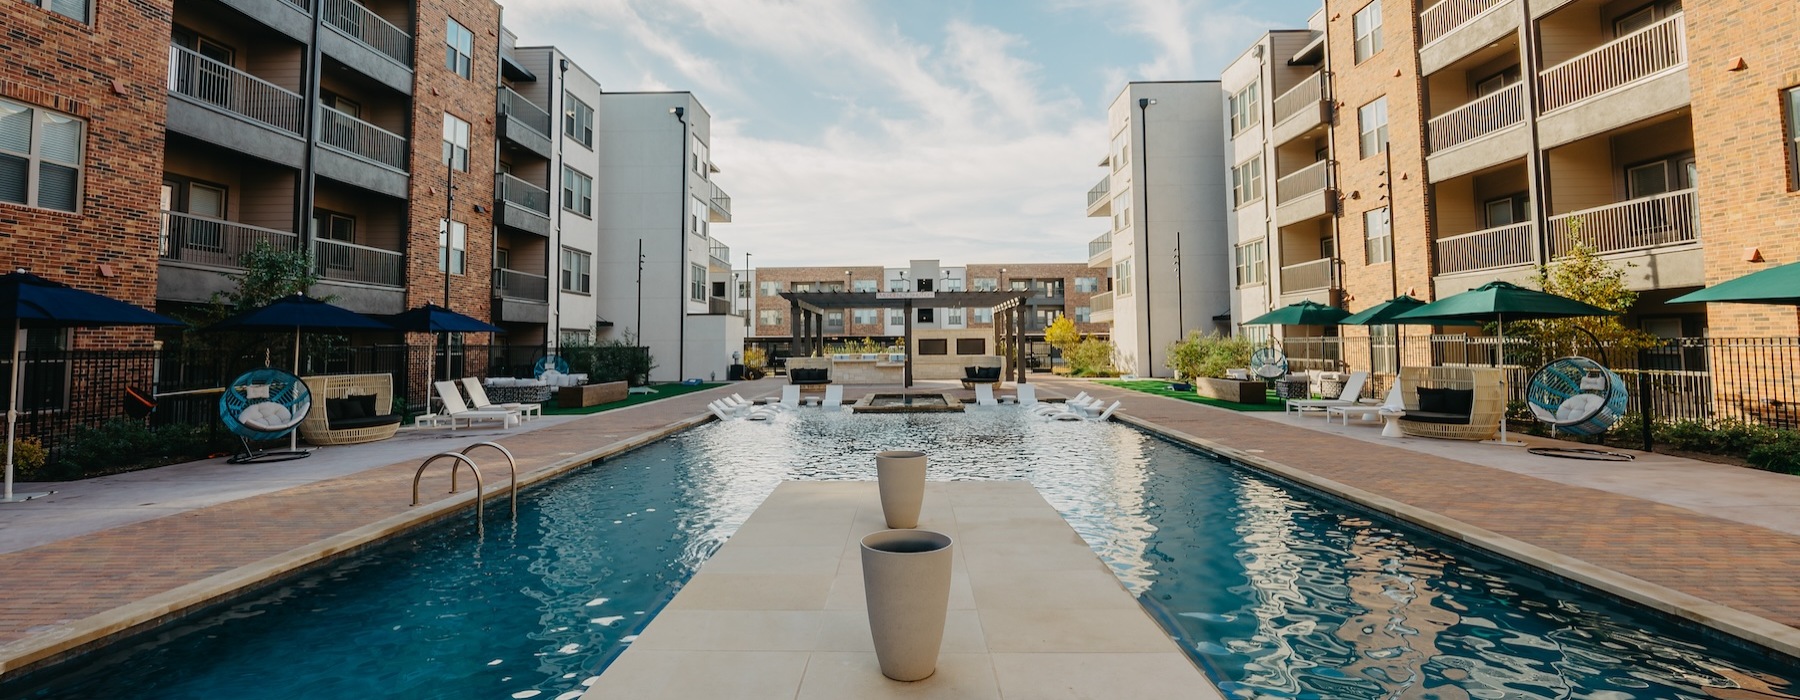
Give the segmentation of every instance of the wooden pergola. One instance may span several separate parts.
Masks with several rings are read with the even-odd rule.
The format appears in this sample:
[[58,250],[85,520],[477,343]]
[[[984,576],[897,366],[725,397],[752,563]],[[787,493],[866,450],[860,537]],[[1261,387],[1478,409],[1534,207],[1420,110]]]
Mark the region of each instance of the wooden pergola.
[[1035,293],[1028,291],[1009,291],[805,292],[788,291],[778,295],[790,302],[790,322],[793,356],[804,357],[824,350],[824,319],[826,310],[873,309],[904,309],[905,323],[903,335],[906,340],[904,386],[911,387],[913,383],[913,326],[915,305],[930,308],[973,308],[988,307],[994,311],[993,326],[996,351],[1012,340],[1010,364],[1017,384],[1026,382],[1023,339],[1028,307],[1026,302]]

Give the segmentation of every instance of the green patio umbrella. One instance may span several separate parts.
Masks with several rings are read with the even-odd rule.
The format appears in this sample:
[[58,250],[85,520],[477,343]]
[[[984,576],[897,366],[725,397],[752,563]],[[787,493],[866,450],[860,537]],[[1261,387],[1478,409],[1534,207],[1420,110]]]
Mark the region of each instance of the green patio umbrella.
[[1308,300],[1277,309],[1245,322],[1240,325],[1290,325],[1313,326],[1337,326],[1349,315],[1348,311]]
[[[1473,289],[1393,316],[1393,323],[1463,324],[1489,322],[1496,323],[1499,329],[1498,365],[1504,367],[1505,342],[1504,323],[1510,321],[1619,315],[1615,312],[1573,299],[1517,286],[1503,281],[1494,281]],[[1508,440],[1506,422],[1502,419],[1498,444],[1519,445],[1524,444]]]
[[1791,263],[1740,277],[1669,300],[1669,304],[1710,302],[1717,303],[1747,303],[1793,305],[1800,305],[1800,263]]
[[[1340,323],[1344,325],[1360,325],[1364,326],[1391,325],[1396,326],[1396,338],[1395,342],[1397,366],[1399,355],[1403,349],[1403,336],[1398,326],[1408,322],[1397,320],[1398,316],[1426,305],[1427,302],[1415,299],[1407,295],[1401,295],[1343,319]],[[1415,322],[1410,323],[1421,325],[1431,325],[1431,322]]]

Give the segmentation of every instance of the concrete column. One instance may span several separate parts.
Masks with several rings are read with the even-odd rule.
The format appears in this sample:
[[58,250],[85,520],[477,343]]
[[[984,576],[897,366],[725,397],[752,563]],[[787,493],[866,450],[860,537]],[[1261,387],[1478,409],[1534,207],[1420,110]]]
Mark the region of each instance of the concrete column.
[[801,307],[797,301],[792,301],[790,307],[790,353],[794,356],[801,356],[801,340],[803,332],[802,326]]

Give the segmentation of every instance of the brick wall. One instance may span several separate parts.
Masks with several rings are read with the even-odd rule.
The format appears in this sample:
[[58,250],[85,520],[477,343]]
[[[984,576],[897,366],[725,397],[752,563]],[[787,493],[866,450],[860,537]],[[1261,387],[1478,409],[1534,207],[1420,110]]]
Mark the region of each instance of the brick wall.
[[[752,311],[753,337],[771,337],[786,338],[792,335],[791,303],[779,296],[762,296],[761,285],[765,282],[778,282],[780,292],[790,291],[792,283],[816,283],[843,284],[846,290],[851,289],[854,280],[876,280],[878,290],[885,291],[884,268],[868,266],[829,266],[825,267],[760,267],[755,270],[757,288],[751,291],[756,306]],[[859,338],[885,335],[885,320],[879,317],[876,324],[856,324],[850,310],[844,310],[846,329],[841,335]],[[779,310],[780,324],[763,325],[760,311]]]
[[[85,120],[80,211],[74,214],[0,203],[0,270],[23,268],[47,278],[149,308],[154,306],[160,225],[158,185],[161,181],[166,72],[171,0],[144,0],[140,2],[96,2],[92,24],[83,24],[33,5],[13,1],[0,6],[6,34],[0,45],[0,95],[6,99],[75,116]],[[148,329],[77,330],[75,345],[80,348],[145,347],[151,335]]]
[[[419,0],[416,10],[412,172],[406,255],[408,308],[444,301],[444,273],[438,270],[438,231],[445,209],[445,168],[441,147],[445,110],[470,124],[469,171],[451,173],[455,185],[453,219],[468,225],[465,272],[451,277],[450,301],[452,310],[478,318],[489,318],[493,238],[494,165],[500,7],[489,0]],[[444,65],[448,17],[468,28],[474,34],[471,77],[465,79]],[[469,344],[488,344],[487,335],[469,335]]]
[[[1063,313],[1073,319],[1077,307],[1091,307],[1091,298],[1096,292],[1077,292],[1075,277],[1096,277],[1099,292],[1107,292],[1108,269],[1087,267],[1086,263],[1009,263],[1005,264],[972,264],[967,266],[967,278],[972,290],[974,278],[998,278],[1000,291],[1008,290],[1010,279],[1035,279],[1062,278],[1065,291]],[[1077,329],[1083,333],[1110,334],[1111,323],[1077,323]],[[992,328],[992,323],[971,321],[968,325],[972,328]]]
[[[1800,85],[1800,45],[1792,40],[1800,31],[1800,5],[1779,0],[1711,0],[1686,4],[1696,159],[1700,168],[1698,202],[1708,284],[1714,284],[1800,259],[1800,197],[1790,180],[1781,90]],[[1793,306],[1732,305],[1709,304],[1709,332],[1716,337],[1776,337],[1800,334],[1800,317]],[[1748,248],[1758,249],[1765,262],[1755,264],[1744,259]],[[1740,57],[1747,68],[1732,70]]]

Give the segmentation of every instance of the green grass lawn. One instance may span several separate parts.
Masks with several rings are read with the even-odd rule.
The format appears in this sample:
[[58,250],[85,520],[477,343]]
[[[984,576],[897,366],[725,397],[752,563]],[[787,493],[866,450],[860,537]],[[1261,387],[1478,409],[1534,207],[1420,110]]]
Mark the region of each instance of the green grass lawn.
[[1269,391],[1266,404],[1243,404],[1204,397],[1197,394],[1193,391],[1172,391],[1168,389],[1170,382],[1166,380],[1137,380],[1131,381],[1107,380],[1096,383],[1120,388],[1238,411],[1248,412],[1265,411],[1283,411],[1283,404],[1274,391]]
[[555,407],[554,399],[544,405],[543,411],[544,415],[586,415],[649,402],[680,395],[722,386],[724,383],[704,383],[697,385],[687,385],[676,383],[651,385],[657,394],[631,394],[624,400],[580,408],[571,408],[567,409]]

